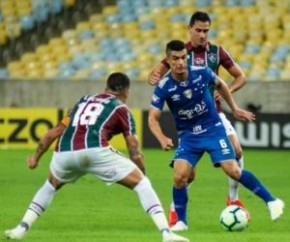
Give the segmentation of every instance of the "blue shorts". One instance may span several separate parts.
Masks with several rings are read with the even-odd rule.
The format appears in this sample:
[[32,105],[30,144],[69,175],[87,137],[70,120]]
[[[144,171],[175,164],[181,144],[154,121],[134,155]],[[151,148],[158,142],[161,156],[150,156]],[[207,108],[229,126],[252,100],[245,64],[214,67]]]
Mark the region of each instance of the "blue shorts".
[[227,160],[235,160],[235,152],[230,141],[229,140],[223,127],[214,128],[214,132],[208,132],[201,134],[195,135],[191,132],[187,131],[183,132],[179,135],[179,145],[176,151],[175,156],[173,160],[185,160],[189,162],[194,168],[198,162],[206,151],[210,156],[212,162],[214,166],[220,166],[220,163]]

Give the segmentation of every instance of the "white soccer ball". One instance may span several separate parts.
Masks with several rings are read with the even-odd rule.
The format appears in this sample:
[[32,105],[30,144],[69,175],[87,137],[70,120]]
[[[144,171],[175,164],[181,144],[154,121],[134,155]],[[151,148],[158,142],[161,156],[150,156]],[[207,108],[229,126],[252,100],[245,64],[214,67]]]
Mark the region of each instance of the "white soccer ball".
[[220,223],[223,228],[228,231],[240,231],[244,229],[248,226],[248,219],[246,211],[242,208],[236,205],[231,205],[227,207],[221,212],[220,219]]

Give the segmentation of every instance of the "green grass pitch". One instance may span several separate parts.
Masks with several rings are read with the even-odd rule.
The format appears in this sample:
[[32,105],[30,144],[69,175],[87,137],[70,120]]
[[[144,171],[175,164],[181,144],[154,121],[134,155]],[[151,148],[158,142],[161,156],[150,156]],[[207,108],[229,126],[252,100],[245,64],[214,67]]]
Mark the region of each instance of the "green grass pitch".
[[[68,185],[62,188],[55,197],[53,203],[34,225],[23,241],[30,242],[118,242],[150,242],[161,241],[161,237],[154,225],[142,209],[135,193],[118,185],[108,187],[100,181],[90,176],[86,176],[73,185]],[[196,182],[190,187],[188,208],[189,230],[180,234],[186,236],[193,242],[230,242],[234,241],[243,242],[262,242],[289,241],[290,235],[290,218],[287,205],[290,204],[290,153],[285,151],[267,151],[245,150],[245,165],[246,169],[253,171],[270,190],[274,194],[284,200],[286,207],[283,217],[276,222],[272,222],[267,208],[262,200],[256,197],[244,188],[240,186],[240,196],[250,211],[252,218],[248,228],[241,232],[226,232],[219,225],[219,214],[225,206],[225,200],[228,188],[227,179],[221,169],[211,167],[209,156],[205,155],[198,165]],[[0,228],[1,232],[0,241],[7,241],[3,234],[4,230],[15,226],[22,217],[35,192],[45,182],[51,151],[44,156],[39,167],[35,170],[29,170],[25,163],[26,156],[32,152],[28,150],[2,150],[0,158],[0,199],[1,209]],[[171,200],[172,172],[168,165],[173,153],[157,150],[144,150],[144,155],[146,159],[147,174],[150,178],[166,210],[166,214]]]

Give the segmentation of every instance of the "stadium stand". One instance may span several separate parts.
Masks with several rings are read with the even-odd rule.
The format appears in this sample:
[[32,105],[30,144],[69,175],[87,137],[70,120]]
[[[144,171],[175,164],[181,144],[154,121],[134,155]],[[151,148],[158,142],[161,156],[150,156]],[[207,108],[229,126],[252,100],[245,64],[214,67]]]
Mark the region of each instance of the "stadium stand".
[[[126,72],[133,79],[146,80],[148,73],[152,66],[162,59],[164,46],[169,39],[188,39],[186,25],[191,14],[198,9],[208,11],[213,21],[209,37],[213,42],[221,44],[227,48],[245,71],[249,80],[255,81],[260,80],[270,81],[281,80],[290,80],[289,72],[290,62],[290,1],[258,0],[119,0],[115,1],[85,0],[0,0],[0,30],[1,62],[0,77],[24,78],[81,79],[95,80],[101,79],[111,72],[117,70]],[[225,73],[221,73],[225,79],[229,77]]]

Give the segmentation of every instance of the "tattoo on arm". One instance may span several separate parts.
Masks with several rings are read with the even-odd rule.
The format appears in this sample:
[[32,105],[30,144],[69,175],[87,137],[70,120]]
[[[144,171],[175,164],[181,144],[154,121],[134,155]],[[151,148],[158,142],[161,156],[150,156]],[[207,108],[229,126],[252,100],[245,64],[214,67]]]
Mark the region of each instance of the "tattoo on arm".
[[139,149],[138,150],[138,146],[131,146],[128,150],[131,160],[139,167],[144,174],[145,174],[145,170],[144,163],[143,155]]
[[36,151],[38,154],[42,154],[46,151],[48,147],[44,146],[46,145],[42,143],[39,143],[39,144]]

